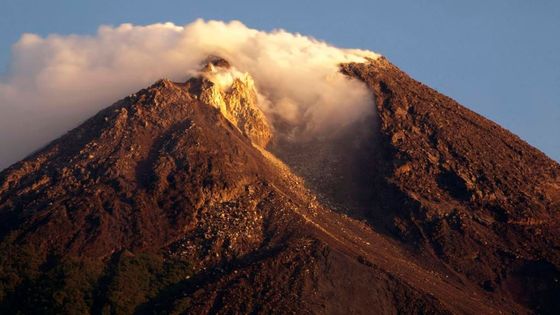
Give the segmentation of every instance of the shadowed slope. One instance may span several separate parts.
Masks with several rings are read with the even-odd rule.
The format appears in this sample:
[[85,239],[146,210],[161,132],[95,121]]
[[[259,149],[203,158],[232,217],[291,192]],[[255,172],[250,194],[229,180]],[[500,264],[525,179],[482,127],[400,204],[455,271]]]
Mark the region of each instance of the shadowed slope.
[[560,311],[557,297],[560,293],[560,165],[503,128],[463,107],[451,99],[412,79],[382,57],[368,64],[349,64],[343,66],[343,72],[364,81],[375,93],[379,122],[379,157],[371,159],[370,166],[376,168],[379,182],[370,216],[375,225],[382,221],[398,237],[408,243],[415,243],[421,248],[426,249],[457,272],[465,275],[488,291],[518,300],[544,313],[554,313]]

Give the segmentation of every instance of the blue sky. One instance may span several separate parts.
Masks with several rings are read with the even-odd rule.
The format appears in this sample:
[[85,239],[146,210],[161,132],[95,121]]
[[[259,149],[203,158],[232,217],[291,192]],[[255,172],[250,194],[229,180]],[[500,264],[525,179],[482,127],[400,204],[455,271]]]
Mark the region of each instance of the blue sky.
[[179,24],[185,24],[197,18],[227,20],[237,19],[253,28],[268,30],[279,28],[312,36],[342,47],[371,49],[388,57],[391,61],[417,79],[452,97],[464,105],[506,127],[556,160],[560,159],[560,1],[550,0],[532,1],[518,0],[468,1],[431,0],[391,1],[233,1],[129,1],[107,0],[87,1],[65,0],[36,1],[22,0],[1,0],[0,23],[0,72],[6,72],[10,56],[10,47],[25,32],[47,35],[51,33],[68,34],[94,34],[100,24],[116,25],[127,22],[142,24],[169,21]]

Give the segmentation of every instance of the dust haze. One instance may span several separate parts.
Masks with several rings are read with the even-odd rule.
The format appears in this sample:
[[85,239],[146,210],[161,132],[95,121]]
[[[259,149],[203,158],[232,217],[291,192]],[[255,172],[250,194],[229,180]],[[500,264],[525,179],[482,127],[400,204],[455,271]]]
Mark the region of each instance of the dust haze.
[[291,137],[312,137],[344,126],[373,111],[372,95],[362,83],[348,78],[338,72],[338,64],[346,62],[364,62],[367,58],[374,59],[380,56],[370,51],[338,48],[313,38],[280,30],[265,32],[249,28],[238,21],[227,22],[198,20],[182,27],[169,23],[140,26],[124,24],[117,27],[101,26],[94,36],[63,35],[50,35],[44,38],[33,34],[24,34],[14,46],[8,72],[0,78],[0,170],[8,166],[78,125],[93,114],[125,96],[151,84],[162,77],[181,82],[196,74],[202,61],[210,55],[220,56],[228,60],[239,72],[251,74],[259,93],[259,104],[274,127],[280,123],[291,126]]

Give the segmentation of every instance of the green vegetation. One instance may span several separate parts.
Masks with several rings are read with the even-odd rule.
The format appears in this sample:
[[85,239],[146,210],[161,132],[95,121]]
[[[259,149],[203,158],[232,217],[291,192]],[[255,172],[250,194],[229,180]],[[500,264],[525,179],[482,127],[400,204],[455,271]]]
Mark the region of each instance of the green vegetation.
[[120,258],[114,269],[106,295],[106,302],[103,309],[103,314],[130,314],[135,312],[142,311],[141,305],[145,305],[151,299],[155,298],[162,290],[180,282],[192,274],[192,267],[190,263],[182,260],[177,259],[164,261],[162,257],[151,253],[143,253],[135,256],[125,253]]
[[97,261],[86,258],[61,258],[49,257],[44,259],[29,247],[0,246],[0,308],[0,314],[86,314],[90,313],[101,314],[131,314],[139,312],[150,305],[150,300],[154,299],[164,292],[168,294],[173,285],[192,275],[193,269],[189,262],[179,259],[164,259],[161,254],[144,252],[134,254],[125,250],[108,262]]

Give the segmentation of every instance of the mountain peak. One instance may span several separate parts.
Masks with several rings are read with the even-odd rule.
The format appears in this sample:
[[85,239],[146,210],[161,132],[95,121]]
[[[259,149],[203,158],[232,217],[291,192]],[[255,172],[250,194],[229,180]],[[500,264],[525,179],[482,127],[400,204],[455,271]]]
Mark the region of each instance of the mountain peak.
[[196,97],[203,102],[211,105],[219,109],[223,116],[226,118],[257,146],[265,147],[270,140],[272,136],[271,128],[267,120],[258,103],[259,99],[253,78],[247,73],[243,73],[231,66],[229,62],[222,58],[212,56],[207,58],[199,76],[189,79],[185,84],[190,92]]
[[232,68],[230,62],[223,58],[218,56],[212,55],[211,55],[204,59],[202,63],[202,71],[205,72],[209,71],[213,71],[215,67],[224,68],[224,69],[228,69]]
[[284,138],[267,146],[273,134],[253,78],[222,58],[210,57],[193,77],[181,84],[164,79],[115,103],[43,149],[0,173],[0,311],[79,313],[121,312],[126,313],[349,313],[368,313],[375,308],[381,313],[458,313],[493,314],[558,313],[560,266],[559,247],[560,166],[507,131],[408,76],[385,59],[341,65],[341,71],[374,93],[376,110],[338,129],[334,136],[296,142]]

